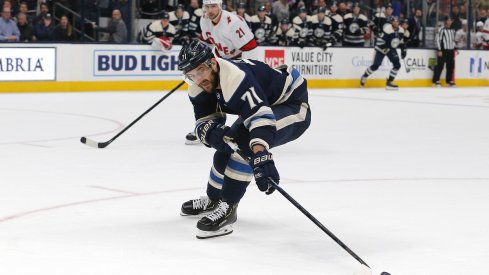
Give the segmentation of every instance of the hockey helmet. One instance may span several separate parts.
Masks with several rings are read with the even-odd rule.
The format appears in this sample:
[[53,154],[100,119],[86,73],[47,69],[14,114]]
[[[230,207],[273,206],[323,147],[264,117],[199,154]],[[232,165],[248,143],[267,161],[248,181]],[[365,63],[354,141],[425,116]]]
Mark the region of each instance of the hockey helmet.
[[299,13],[307,13],[307,9],[303,6],[299,8]]
[[180,10],[185,11],[185,6],[182,4],[178,4],[175,10]]
[[161,17],[163,19],[169,19],[170,17],[168,12],[164,11],[163,10]]
[[215,4],[222,5],[222,0],[203,0],[203,5],[210,4]]
[[395,16],[392,16],[390,19],[391,22],[398,21],[399,23],[399,17]]
[[238,9],[246,9],[246,3],[242,2],[241,1],[238,5]]
[[263,5],[258,8],[258,12],[265,11],[266,11],[265,6]]
[[181,70],[185,74],[199,66],[199,65],[204,63],[209,62],[210,59],[214,57],[211,49],[204,43],[198,40],[193,40],[188,44],[182,47],[180,51],[179,56],[178,70]]
[[319,14],[320,13],[326,13],[326,8],[325,7],[321,7],[319,8],[317,13]]
[[289,21],[289,19],[285,18],[283,19],[282,19],[280,23],[283,24],[289,25],[287,24],[291,23]]

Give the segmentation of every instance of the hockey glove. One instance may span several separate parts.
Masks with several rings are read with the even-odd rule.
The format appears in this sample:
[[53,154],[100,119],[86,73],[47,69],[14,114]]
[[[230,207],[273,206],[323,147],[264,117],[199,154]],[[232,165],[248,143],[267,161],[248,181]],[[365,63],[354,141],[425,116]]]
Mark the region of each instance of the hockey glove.
[[407,49],[405,48],[401,48],[401,58],[404,59],[406,58],[407,54]]
[[230,127],[226,126],[223,124],[219,123],[214,120],[209,120],[197,126],[196,131],[197,136],[205,146],[214,148],[219,151],[227,153],[234,153],[234,150],[224,141],[224,137],[228,137],[228,138],[232,139],[231,134]]
[[277,184],[279,184],[280,177],[274,163],[272,154],[265,150],[264,151],[255,153],[250,162],[251,167],[252,167],[256,183],[260,191],[264,192],[268,195],[272,194],[275,190],[274,186],[270,179],[271,179]]
[[305,47],[306,42],[304,41],[300,41],[299,40],[298,45],[301,49]]

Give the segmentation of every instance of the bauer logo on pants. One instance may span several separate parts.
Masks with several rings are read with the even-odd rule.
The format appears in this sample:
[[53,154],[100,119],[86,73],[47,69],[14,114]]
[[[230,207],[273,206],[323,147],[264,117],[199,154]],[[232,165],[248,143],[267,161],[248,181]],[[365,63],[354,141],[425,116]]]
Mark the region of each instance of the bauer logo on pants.
[[283,65],[285,62],[285,54],[284,50],[266,49],[265,52],[265,63],[269,65],[270,67],[274,68],[278,66]]

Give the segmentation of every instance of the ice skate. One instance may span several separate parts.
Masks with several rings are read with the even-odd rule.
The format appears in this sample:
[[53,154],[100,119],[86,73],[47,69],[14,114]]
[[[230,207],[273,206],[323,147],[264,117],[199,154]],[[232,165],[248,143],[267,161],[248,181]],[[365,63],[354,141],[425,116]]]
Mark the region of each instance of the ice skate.
[[367,78],[365,75],[362,75],[360,82],[361,89],[362,88],[364,88]]
[[438,88],[442,87],[440,83],[441,82],[436,81],[438,82],[433,83],[432,86]]
[[391,81],[387,81],[386,85],[386,89],[389,90],[398,90],[398,85],[395,84]]
[[232,224],[237,221],[237,208],[238,204],[233,204],[221,201],[216,209],[211,213],[207,215],[198,221],[197,226],[197,232],[196,237],[199,239],[204,239],[222,236],[230,234],[233,232]]
[[200,144],[200,140],[197,137],[193,132],[191,132],[186,135],[185,144],[188,145],[195,145]]
[[181,216],[194,216],[203,215],[208,213],[212,211],[218,206],[219,202],[220,201],[214,201],[209,198],[210,197],[204,196],[202,196],[198,199],[196,199],[188,201],[182,204],[181,211]]

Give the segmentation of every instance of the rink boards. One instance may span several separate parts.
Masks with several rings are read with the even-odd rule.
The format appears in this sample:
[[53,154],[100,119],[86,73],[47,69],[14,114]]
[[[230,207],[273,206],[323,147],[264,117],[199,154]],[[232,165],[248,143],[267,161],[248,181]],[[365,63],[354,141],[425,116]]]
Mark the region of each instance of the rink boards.
[[[180,46],[174,46],[171,51],[164,53],[152,49],[147,45],[77,44],[10,44],[0,44],[0,92],[28,92],[77,91],[170,90],[184,79],[177,68]],[[330,48],[324,51],[320,48],[274,47],[259,47],[253,51],[245,54],[245,58],[261,60],[273,67],[283,64],[293,65],[307,78],[309,88],[353,88],[359,86],[359,79],[367,67],[372,64],[374,52],[373,48]],[[403,62],[396,81],[402,87],[431,87],[432,68],[436,61],[435,50],[409,49],[407,57]],[[489,86],[489,52],[466,50],[460,50],[456,58],[455,78],[458,86]],[[386,57],[381,67],[368,80],[367,87],[383,87],[392,65]]]

